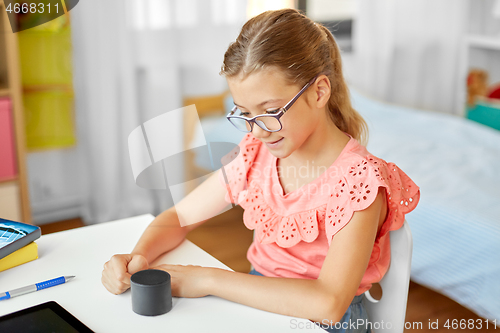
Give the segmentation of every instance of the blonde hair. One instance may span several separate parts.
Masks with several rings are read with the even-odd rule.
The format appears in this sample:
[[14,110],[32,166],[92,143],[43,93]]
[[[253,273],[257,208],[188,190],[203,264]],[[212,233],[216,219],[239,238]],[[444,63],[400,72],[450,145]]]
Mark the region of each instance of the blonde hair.
[[347,86],[343,77],[340,52],[333,36],[326,27],[313,21],[295,9],[284,9],[273,11],[267,11],[253,18],[246,22],[235,42],[231,43],[226,52],[220,74],[229,77],[240,75],[246,76],[254,72],[267,68],[278,68],[291,83],[303,86],[315,76],[319,74],[327,75],[331,83],[331,95],[327,105],[330,117],[339,129],[349,134],[361,143],[366,144],[368,132],[366,123],[356,110],[352,107]]

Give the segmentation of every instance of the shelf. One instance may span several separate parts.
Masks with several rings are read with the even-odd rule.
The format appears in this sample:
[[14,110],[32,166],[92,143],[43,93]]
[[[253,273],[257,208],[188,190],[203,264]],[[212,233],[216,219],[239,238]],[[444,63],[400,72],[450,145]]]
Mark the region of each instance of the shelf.
[[500,50],[500,36],[496,37],[492,36],[472,35],[467,35],[466,38],[466,42],[471,46],[495,50]]
[[0,97],[8,97],[11,101],[11,109],[13,137],[15,144],[17,175],[9,178],[4,178],[0,179],[0,185],[5,195],[5,189],[11,190],[9,195],[10,201],[6,202],[4,198],[0,199],[0,209],[3,210],[0,214],[14,210],[16,213],[16,219],[27,223],[31,223],[31,211],[29,199],[28,179],[27,177],[25,132],[21,77],[19,62],[19,52],[18,47],[17,34],[11,32],[11,28],[7,14],[5,10],[5,4],[3,0],[0,0]]
[[17,182],[19,179],[18,175],[15,176],[11,178],[6,178],[0,179],[0,185],[3,184],[11,182]]
[[10,90],[5,88],[0,88],[0,98],[2,97],[6,97],[10,96]]
[[73,86],[69,84],[47,84],[45,85],[41,85],[23,86],[23,93],[28,93],[52,91],[73,92]]

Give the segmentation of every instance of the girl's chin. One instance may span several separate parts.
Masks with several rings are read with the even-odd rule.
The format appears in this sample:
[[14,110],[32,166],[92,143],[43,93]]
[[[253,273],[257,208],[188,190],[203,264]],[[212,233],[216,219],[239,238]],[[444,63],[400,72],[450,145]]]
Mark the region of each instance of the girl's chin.
[[267,148],[271,155],[272,155],[277,158],[282,159],[283,159],[291,155],[291,151],[290,153],[289,149],[284,148],[280,149],[271,149]]

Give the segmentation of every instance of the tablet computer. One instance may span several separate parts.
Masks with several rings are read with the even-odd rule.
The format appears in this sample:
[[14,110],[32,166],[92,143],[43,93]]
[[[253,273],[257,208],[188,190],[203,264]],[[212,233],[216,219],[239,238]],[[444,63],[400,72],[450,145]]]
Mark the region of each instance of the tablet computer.
[[95,333],[61,306],[54,301],[50,301],[0,317],[0,332],[18,333],[46,333],[50,332],[67,333]]

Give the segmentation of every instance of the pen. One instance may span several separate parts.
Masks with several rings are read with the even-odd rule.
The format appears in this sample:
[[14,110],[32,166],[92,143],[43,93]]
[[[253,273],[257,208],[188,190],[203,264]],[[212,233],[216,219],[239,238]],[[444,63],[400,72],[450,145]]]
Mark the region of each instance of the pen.
[[76,276],[62,276],[57,278],[45,281],[31,285],[20,288],[15,289],[7,292],[0,293],[0,301],[3,300],[33,292],[51,287],[68,282]]

